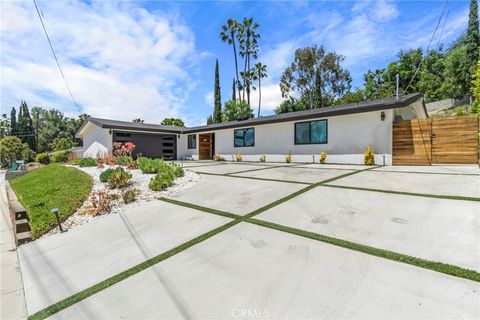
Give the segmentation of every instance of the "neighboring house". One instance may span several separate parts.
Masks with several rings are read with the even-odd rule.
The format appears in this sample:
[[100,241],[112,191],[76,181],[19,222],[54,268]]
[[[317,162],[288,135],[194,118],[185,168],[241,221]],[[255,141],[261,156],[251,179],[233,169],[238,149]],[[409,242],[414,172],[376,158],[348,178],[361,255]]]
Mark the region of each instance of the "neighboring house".
[[134,156],[140,154],[151,157],[162,157],[166,159],[212,159],[215,154],[219,154],[227,160],[233,160],[235,154],[240,153],[244,161],[258,161],[260,155],[265,155],[267,161],[284,162],[287,154],[291,153],[294,162],[318,162],[320,152],[326,151],[328,163],[345,163],[356,164],[363,163],[363,153],[370,143],[376,152],[376,163],[388,165],[392,163],[392,135],[393,121],[429,117],[421,94],[410,94],[402,97],[371,101],[295,112],[188,128],[92,118],[88,118],[77,133],[77,137],[83,139],[84,157],[99,157],[111,152],[113,142],[133,141],[136,145]]

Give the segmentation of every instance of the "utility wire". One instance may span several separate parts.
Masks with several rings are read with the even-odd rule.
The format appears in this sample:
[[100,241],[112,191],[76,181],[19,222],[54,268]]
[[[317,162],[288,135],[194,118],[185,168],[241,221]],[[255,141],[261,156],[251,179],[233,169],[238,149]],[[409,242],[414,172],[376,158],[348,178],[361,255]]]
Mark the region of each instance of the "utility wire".
[[73,95],[69,85],[68,84],[65,74],[58,59],[56,54],[52,43],[49,36],[41,14],[40,11],[39,7],[36,1],[37,0],[33,0],[37,13],[48,42],[57,65],[65,84],[71,98],[77,110],[81,115],[82,113]]
[[448,10],[445,16],[444,22],[441,30],[437,44],[437,50],[439,49],[441,45],[441,41],[443,34],[446,23],[448,18],[449,12]]
[[[428,45],[425,53],[427,53],[429,50],[430,46],[432,43],[439,26],[444,15],[448,4],[448,0],[446,0],[445,3],[444,7],[438,21],[434,31]],[[407,92],[417,74],[420,68],[421,67],[426,56],[426,54],[424,54],[421,61],[416,69],[414,74],[409,83],[404,91]]]

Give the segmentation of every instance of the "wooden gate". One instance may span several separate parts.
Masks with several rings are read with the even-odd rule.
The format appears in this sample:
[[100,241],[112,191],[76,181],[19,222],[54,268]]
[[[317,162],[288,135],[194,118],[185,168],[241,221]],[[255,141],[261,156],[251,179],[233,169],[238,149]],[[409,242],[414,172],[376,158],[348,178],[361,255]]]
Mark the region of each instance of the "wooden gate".
[[396,121],[393,124],[393,165],[420,165],[443,164],[467,164],[478,163],[479,149],[479,119],[477,115],[468,116],[431,119],[419,119]]

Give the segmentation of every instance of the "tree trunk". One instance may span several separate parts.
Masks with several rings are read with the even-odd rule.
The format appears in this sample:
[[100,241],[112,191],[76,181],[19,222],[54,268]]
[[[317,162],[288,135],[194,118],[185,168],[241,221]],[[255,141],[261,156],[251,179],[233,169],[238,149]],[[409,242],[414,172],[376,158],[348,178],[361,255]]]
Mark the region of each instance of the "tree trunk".
[[259,100],[258,113],[257,117],[260,117],[261,101],[261,80],[260,73],[258,78],[259,80]]
[[233,45],[235,65],[236,73],[237,85],[239,90],[238,95],[239,93],[239,101],[241,98],[240,93],[240,89],[238,85],[240,83],[239,78],[238,65],[236,49],[234,34],[235,33],[231,32],[232,41]]

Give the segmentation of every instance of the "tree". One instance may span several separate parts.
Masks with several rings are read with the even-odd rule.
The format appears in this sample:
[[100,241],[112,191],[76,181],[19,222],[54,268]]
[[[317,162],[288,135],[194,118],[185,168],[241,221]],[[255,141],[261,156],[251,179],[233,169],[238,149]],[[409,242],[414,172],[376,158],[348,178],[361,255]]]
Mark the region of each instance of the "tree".
[[183,121],[181,119],[177,118],[166,118],[162,120],[161,125],[171,126],[184,127],[185,125]]
[[207,125],[209,125],[213,123],[213,119],[212,115],[209,115],[207,118]]
[[267,66],[263,64],[259,62],[255,64],[253,75],[254,73],[253,80],[258,80],[259,99],[258,106],[258,112],[257,116],[259,117],[260,116],[261,102],[261,79],[267,77]]
[[20,106],[19,119],[19,127],[18,134],[21,138],[22,142],[27,143],[31,150],[35,150],[36,148],[35,133],[31,116],[29,110],[28,106],[25,101],[22,101]]
[[240,101],[236,100],[232,100],[225,102],[223,110],[222,119],[223,122],[230,121],[235,121],[239,119],[248,118],[252,116],[253,111],[250,107],[245,101],[241,100]]
[[132,122],[137,123],[144,123],[144,120],[139,118],[136,118],[132,120]]
[[244,70],[240,73],[242,77],[243,81],[243,99],[245,99],[245,92],[247,96],[247,102],[250,106],[250,92],[252,84],[252,78],[253,74],[251,68],[251,56],[256,60],[258,53],[258,40],[260,37],[256,30],[259,26],[259,24],[253,21],[253,17],[249,18],[244,18],[243,23],[238,25],[238,29],[239,31],[237,35],[239,41],[240,47],[240,54],[244,61]]
[[322,107],[323,103],[322,98],[322,89],[320,73],[318,67],[315,73],[315,82],[313,96],[313,106],[314,108],[318,108]]
[[278,107],[273,111],[277,114],[292,112],[305,110],[309,109],[309,105],[307,101],[304,99],[300,99],[298,100],[292,97],[289,97],[289,99],[285,100],[281,103],[279,107]]
[[222,32],[220,33],[220,37],[223,42],[226,42],[233,47],[234,58],[235,64],[236,75],[237,87],[239,88],[238,92],[239,96],[239,100],[241,100],[240,91],[241,87],[239,77],[238,64],[236,46],[236,42],[238,33],[239,23],[234,19],[227,19],[227,24],[222,26]]
[[473,75],[471,93],[472,93],[474,97],[474,101],[471,107],[470,112],[476,114],[480,112],[480,59],[477,64],[476,72]]
[[280,83],[280,87],[283,97],[297,96],[306,101],[311,109],[315,105],[313,101],[316,73],[318,69],[320,77],[320,86],[322,94],[322,101],[321,106],[328,106],[333,104],[334,100],[350,90],[351,86],[351,77],[349,71],[341,66],[345,57],[334,52],[326,52],[323,46],[315,47],[298,48],[295,52],[294,60],[289,67],[286,68],[281,77]]
[[54,139],[68,138],[78,144],[79,140],[75,138],[75,134],[89,116],[86,114],[79,115],[78,118],[73,118],[65,117],[63,113],[55,109],[46,110],[40,107],[35,107],[31,110],[33,125],[35,129],[35,134],[38,139],[38,152],[52,151],[51,145]]
[[232,99],[230,100],[234,100],[232,101],[236,100],[236,91],[235,87],[236,87],[235,83],[235,79],[233,79],[232,86]]
[[32,152],[29,148],[27,144],[23,143],[20,138],[13,136],[8,136],[0,139],[0,159],[2,167],[9,166],[12,162],[16,160],[23,159]]
[[222,121],[221,98],[221,93],[219,75],[219,71],[218,58],[216,61],[215,70],[214,91],[214,104],[213,119],[214,123],[219,123]]
[[63,137],[61,138],[55,138],[53,141],[49,146],[50,150],[55,151],[59,151],[68,150],[76,146],[76,143],[69,137]]
[[364,93],[364,91],[360,89],[356,89],[356,90],[348,92],[343,96],[335,101],[334,105],[342,105],[347,104],[360,102],[365,100]]
[[469,12],[469,18],[467,32],[465,41],[466,43],[466,55],[467,57],[465,69],[467,81],[470,81],[475,71],[476,64],[479,59],[480,41],[480,36],[478,14],[478,4],[477,0],[471,0]]
[[2,138],[6,136],[11,135],[10,120],[7,116],[6,114],[2,114],[2,116],[0,119],[0,138]]
[[12,106],[10,120],[10,125],[11,135],[16,135],[17,131],[16,109],[13,107]]

